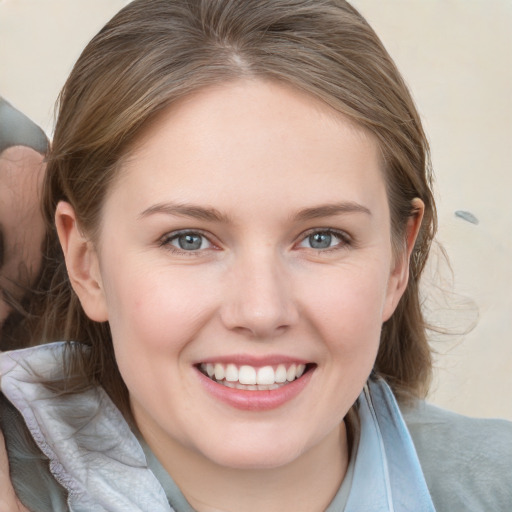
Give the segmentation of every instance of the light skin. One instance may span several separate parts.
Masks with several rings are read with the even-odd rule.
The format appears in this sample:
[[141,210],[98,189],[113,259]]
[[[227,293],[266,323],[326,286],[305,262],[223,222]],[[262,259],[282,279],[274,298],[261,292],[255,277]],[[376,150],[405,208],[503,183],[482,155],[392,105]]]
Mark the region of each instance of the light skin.
[[[89,318],[110,323],[117,362],[130,393],[131,409],[140,432],[193,507],[200,511],[321,511],[331,502],[345,474],[349,450],[343,418],[360,393],[376,359],[382,323],[391,316],[407,284],[408,258],[421,222],[422,201],[415,201],[419,213],[408,221],[403,254],[393,255],[388,201],[378,147],[372,137],[314,98],[285,85],[249,79],[209,88],[173,105],[154,122],[125,161],[105,201],[98,239],[93,241],[79,227],[73,207],[61,201],[55,218],[71,281]],[[230,390],[205,376],[200,364],[216,363],[275,367],[280,363],[308,363],[300,379],[271,391]]]
[[[25,287],[30,286],[32,280],[39,270],[41,263],[41,246],[44,235],[44,226],[39,207],[39,197],[45,166],[42,155],[30,148],[22,146],[14,146],[3,151],[0,156],[0,226],[3,247],[0,269],[0,291],[11,294],[17,301],[23,297]],[[11,311],[10,307],[0,294],[0,338],[2,325]]]

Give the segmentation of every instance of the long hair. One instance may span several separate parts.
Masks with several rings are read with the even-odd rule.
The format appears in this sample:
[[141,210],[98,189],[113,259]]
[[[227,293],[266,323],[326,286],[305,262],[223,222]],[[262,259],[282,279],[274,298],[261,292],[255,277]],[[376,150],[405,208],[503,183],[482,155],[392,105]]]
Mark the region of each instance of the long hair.
[[38,334],[44,340],[64,339],[77,341],[89,347],[85,353],[74,346],[72,364],[83,376],[83,383],[101,383],[123,410],[127,404],[127,393],[116,365],[108,325],[95,323],[86,317],[70,285],[54,227],[55,208],[60,200],[68,201],[74,207],[80,227],[94,241],[97,237],[103,203],[122,161],[150,121],[160,112],[179,99],[208,86],[242,78],[257,78],[284,82],[317,98],[375,136],[381,151],[391,214],[393,248],[396,254],[404,251],[405,227],[413,212],[411,201],[418,196],[425,204],[424,218],[411,260],[408,287],[394,314],[383,327],[375,369],[398,391],[420,396],[426,391],[431,372],[431,356],[418,294],[418,285],[436,228],[436,212],[431,190],[431,175],[428,144],[412,98],[400,74],[378,37],[361,15],[347,2],[339,0],[135,0],[118,13],[88,44],[75,65],[60,95],[57,124],[44,187],[44,211],[53,252],[51,265],[47,266],[48,284],[45,308]]

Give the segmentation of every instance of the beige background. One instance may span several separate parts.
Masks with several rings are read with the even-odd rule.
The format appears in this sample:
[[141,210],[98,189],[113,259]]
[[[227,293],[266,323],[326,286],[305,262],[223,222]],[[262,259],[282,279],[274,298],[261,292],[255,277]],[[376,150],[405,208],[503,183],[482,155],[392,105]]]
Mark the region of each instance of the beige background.
[[[469,415],[512,417],[512,200],[512,0],[354,0],[353,4],[362,11],[381,37],[410,85],[429,134],[436,177],[440,225],[439,239],[449,255],[452,272],[437,249],[425,281],[424,293],[430,319],[452,335],[436,334],[432,342],[438,354],[436,376],[431,395],[432,402]],[[83,46],[126,1],[116,0],[0,0],[0,93],[51,133],[53,105],[59,90]],[[478,221],[476,225],[455,215],[456,211],[470,212]],[[463,335],[475,322],[476,326],[469,334]]]

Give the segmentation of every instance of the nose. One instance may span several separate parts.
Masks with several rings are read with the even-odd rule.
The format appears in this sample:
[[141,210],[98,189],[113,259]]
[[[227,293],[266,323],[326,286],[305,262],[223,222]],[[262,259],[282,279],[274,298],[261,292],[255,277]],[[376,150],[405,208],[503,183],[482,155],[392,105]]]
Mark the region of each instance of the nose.
[[295,324],[299,318],[299,314],[293,294],[292,280],[278,257],[270,254],[254,254],[250,257],[241,259],[234,264],[229,273],[229,277],[226,281],[225,293],[221,310],[221,318],[226,328],[237,331],[248,336],[253,339],[271,339],[283,333]]

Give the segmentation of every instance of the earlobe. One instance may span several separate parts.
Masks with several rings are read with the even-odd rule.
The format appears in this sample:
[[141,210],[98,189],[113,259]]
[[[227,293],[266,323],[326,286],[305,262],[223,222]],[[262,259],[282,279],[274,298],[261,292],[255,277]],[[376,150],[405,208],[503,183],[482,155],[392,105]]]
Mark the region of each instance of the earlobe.
[[412,209],[414,213],[410,216],[407,223],[405,236],[406,245],[401,253],[394,262],[394,267],[391,272],[389,281],[385,306],[383,312],[382,322],[387,321],[391,316],[395,310],[408,284],[409,274],[410,260],[421,225],[425,209],[423,201],[416,197],[412,202]]
[[86,237],[78,225],[74,209],[68,202],[60,201],[57,206],[55,220],[60,243],[64,254],[67,270],[71,284],[80,301],[85,312],[90,319],[99,322],[108,321],[108,314],[99,266],[98,255],[91,240]]

